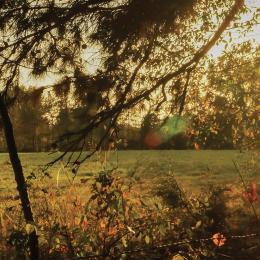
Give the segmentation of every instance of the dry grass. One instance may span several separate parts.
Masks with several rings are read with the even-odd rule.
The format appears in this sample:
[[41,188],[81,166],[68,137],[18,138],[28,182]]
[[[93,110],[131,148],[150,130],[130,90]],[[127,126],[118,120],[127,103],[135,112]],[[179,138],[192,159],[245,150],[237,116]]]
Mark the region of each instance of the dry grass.
[[[143,157],[133,158],[133,153],[127,158],[126,152],[120,155],[125,161],[120,164],[117,171],[117,177],[124,179],[127,184],[131,183],[132,187],[130,197],[137,202],[140,197],[152,203],[163,200],[156,195],[155,191],[159,183],[164,184],[167,180],[165,173],[171,172],[186,194],[189,199],[205,196],[211,186],[221,186],[224,190],[224,199],[227,206],[228,215],[226,220],[230,229],[234,232],[252,232],[253,226],[248,225],[248,223],[254,223],[254,217],[248,203],[244,200],[242,196],[244,189],[238,176],[232,170],[227,177],[217,172],[216,168],[209,164],[211,156],[216,157],[217,153],[203,151],[199,154],[189,154],[190,159],[179,157],[179,161],[173,160],[171,152],[165,152],[160,158],[158,153],[150,152],[144,152]],[[36,223],[39,228],[38,233],[40,237],[41,248],[48,252],[52,250],[53,239],[58,238],[53,236],[55,225],[65,225],[68,229],[68,231],[77,228],[80,224],[83,231],[86,224],[81,218],[84,214],[86,204],[91,194],[90,187],[93,182],[93,174],[101,169],[100,164],[96,161],[92,161],[85,165],[73,183],[69,183],[72,179],[68,170],[62,172],[57,183],[57,173],[58,167],[51,169],[52,178],[44,177],[40,174],[34,179],[30,181],[31,185],[29,190]],[[10,234],[15,229],[24,229],[23,219],[15,187],[12,181],[10,164],[6,159],[0,160],[1,168],[4,173],[1,177],[0,210],[0,252],[12,252],[12,249],[5,242]],[[246,183],[253,181],[260,187],[259,176],[255,173],[258,166],[255,160],[248,163],[248,156],[242,155],[245,158],[239,159]],[[230,171],[230,165],[227,160],[218,167],[225,169],[224,172]],[[260,216],[260,202],[259,200],[254,203],[258,216]],[[27,176],[33,166],[27,165],[26,170]],[[113,167],[113,155],[112,157],[112,165],[106,164],[107,168]],[[186,171],[187,167],[193,165],[191,171]],[[41,163],[47,159],[41,155]],[[204,161],[200,158],[204,156]],[[240,154],[232,154],[240,156]],[[29,159],[27,163],[31,163]]]

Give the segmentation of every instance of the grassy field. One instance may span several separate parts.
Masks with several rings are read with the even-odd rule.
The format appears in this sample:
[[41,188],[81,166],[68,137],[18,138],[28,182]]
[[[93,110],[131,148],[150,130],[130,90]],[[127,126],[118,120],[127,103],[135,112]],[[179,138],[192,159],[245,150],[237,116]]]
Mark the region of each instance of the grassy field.
[[[205,185],[212,184],[218,184],[240,182],[238,174],[235,169],[233,162],[234,161],[240,165],[241,170],[246,180],[252,180],[259,182],[259,160],[257,160],[256,152],[249,152],[241,153],[238,151],[225,150],[217,151],[209,150],[193,151],[185,150],[159,151],[156,150],[152,151],[128,151],[110,152],[105,158],[104,154],[96,154],[82,165],[74,181],[78,182],[84,178],[89,178],[99,171],[112,168],[117,167],[122,176],[133,176],[138,180],[163,178],[167,173],[171,172],[184,187],[191,187],[196,190]],[[33,172],[37,175],[39,167],[43,166],[57,157],[58,153],[50,155],[46,153],[21,153],[20,156],[26,176]],[[7,154],[0,154],[0,192],[11,192],[15,187],[12,170]],[[69,184],[72,177],[70,169],[63,169],[64,162],[59,162],[47,170],[53,178],[53,185],[57,184],[64,185]]]

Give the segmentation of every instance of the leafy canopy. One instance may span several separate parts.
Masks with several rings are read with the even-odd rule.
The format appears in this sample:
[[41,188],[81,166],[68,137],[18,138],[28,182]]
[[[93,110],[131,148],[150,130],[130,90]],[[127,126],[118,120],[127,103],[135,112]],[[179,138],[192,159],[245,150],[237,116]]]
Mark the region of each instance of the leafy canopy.
[[[51,72],[61,75],[61,81],[53,87],[60,94],[69,93],[68,89],[74,89],[79,102],[87,106],[92,106],[93,99],[97,105],[87,116],[87,122],[82,124],[82,128],[61,137],[60,142],[69,136],[75,136],[74,141],[75,146],[88,135],[91,131],[104,122],[109,122],[106,133],[97,146],[98,148],[109,134],[124,110],[134,107],[155,93],[165,93],[165,88],[174,89],[178,87],[177,81],[181,78],[188,78],[198,63],[218,40],[223,32],[244,8],[242,0],[225,1],[221,0],[148,0],[144,1],[136,0],[76,0],[72,1],[42,0],[12,0],[0,2],[0,33],[3,40],[0,46],[0,64],[2,96],[14,95],[15,89],[19,88],[19,74],[20,68],[28,68],[35,77],[39,77]],[[84,53],[94,48],[99,48],[97,59],[101,62],[97,70],[91,74],[86,71],[87,63]],[[180,113],[183,109],[184,98],[180,105]],[[161,102],[166,99],[164,94]]]

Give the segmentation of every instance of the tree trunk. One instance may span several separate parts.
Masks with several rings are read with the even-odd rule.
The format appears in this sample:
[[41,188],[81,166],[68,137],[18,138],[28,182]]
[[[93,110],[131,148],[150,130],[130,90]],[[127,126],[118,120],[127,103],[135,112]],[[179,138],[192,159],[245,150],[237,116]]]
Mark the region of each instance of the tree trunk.
[[[14,173],[17,185],[17,189],[19,193],[21,203],[24,216],[26,223],[34,224],[34,221],[32,212],[29,198],[26,184],[21,163],[18,154],[14,136],[12,123],[11,122],[7,108],[3,97],[0,97],[0,113],[4,130],[5,136],[6,141],[10,159]],[[37,260],[39,257],[38,238],[35,231],[29,235],[30,259]]]

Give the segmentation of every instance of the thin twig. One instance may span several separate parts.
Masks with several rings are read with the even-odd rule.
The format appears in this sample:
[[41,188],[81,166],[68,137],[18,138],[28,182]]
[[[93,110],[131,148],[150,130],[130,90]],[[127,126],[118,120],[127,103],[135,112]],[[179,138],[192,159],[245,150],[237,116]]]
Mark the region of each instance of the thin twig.
[[[245,192],[247,192],[247,187],[241,172],[237,164],[234,160],[232,160],[235,168],[240,178],[244,188]],[[257,221],[258,223],[259,221],[256,210],[254,206],[252,201],[250,200],[248,200],[250,204],[254,215]]]

